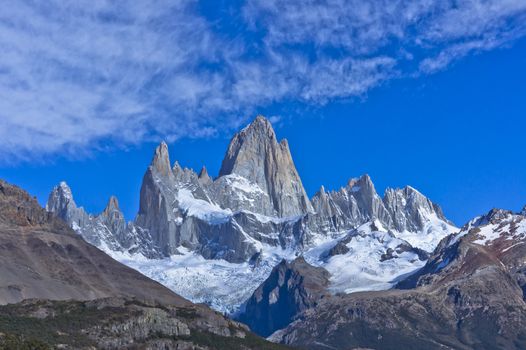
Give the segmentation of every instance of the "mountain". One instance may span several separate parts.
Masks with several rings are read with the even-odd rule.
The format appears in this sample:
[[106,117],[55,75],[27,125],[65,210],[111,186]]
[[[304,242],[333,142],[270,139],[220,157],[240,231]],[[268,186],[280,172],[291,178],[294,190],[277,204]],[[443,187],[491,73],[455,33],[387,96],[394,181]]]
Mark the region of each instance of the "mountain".
[[[110,198],[106,207],[99,215],[88,214],[82,207],[78,207],[73,197],[72,192],[66,182],[62,182],[54,187],[48,198],[46,206],[46,210],[53,213],[68,223],[73,230],[80,233],[85,240],[95,246],[107,251],[120,251],[125,250],[131,253],[139,253],[149,258],[162,258],[159,247],[155,247],[149,233],[136,226],[132,223],[126,223],[123,215],[119,207],[117,198],[113,196]],[[141,230],[140,235],[136,230]]]
[[57,186],[50,195],[47,208],[62,218],[88,241],[123,263],[136,269],[195,302],[203,302],[222,312],[238,313],[260,284],[269,277],[273,268],[283,260],[291,261],[302,255],[309,264],[326,269],[331,277],[327,288],[332,293],[348,293],[359,290],[374,290],[392,288],[401,277],[422,267],[427,258],[442,238],[457,230],[445,217],[439,207],[413,188],[388,189],[381,198],[368,174],[349,180],[347,185],[336,191],[326,191],[323,187],[311,200],[307,197],[286,140],[279,141],[269,121],[259,115],[255,120],[232,137],[217,178],[211,178],[205,168],[198,173],[182,166],[176,161],[172,164],[166,143],[161,143],[156,149],[141,184],[139,212],[132,222],[124,224],[116,199],[110,200],[108,208],[98,215],[87,214],[74,203],[71,192],[64,183]]
[[[251,124],[234,136],[229,145],[221,166],[219,177],[238,175],[259,187],[263,194],[262,205],[257,207],[258,212],[268,216],[289,217],[312,212],[312,208],[292,159],[287,140],[283,140],[278,143],[275,133],[269,121],[262,116],[258,116]],[[244,209],[244,205],[239,208]]]
[[286,327],[293,320],[295,316],[306,310],[315,306],[318,300],[322,298],[327,291],[330,275],[325,269],[309,265],[301,256],[290,262],[283,260],[273,269],[270,275],[256,290],[253,295],[247,302],[244,311],[238,319],[248,325],[252,330],[261,335],[268,336],[276,330]]
[[463,227],[460,232],[444,238],[432,254],[425,266],[416,273],[399,282],[397,288],[387,291],[333,295],[319,300],[316,306],[305,311],[293,323],[271,336],[274,340],[311,349],[328,349],[368,348],[381,349],[413,348],[440,349],[446,348],[463,349],[521,349],[526,347],[526,283],[524,263],[526,254],[526,214],[494,209],[485,215],[475,218]]
[[339,190],[327,193],[323,187],[315,195],[312,200],[315,210],[324,221],[320,226],[324,229],[330,231],[336,231],[353,228],[376,219],[380,222],[382,226],[396,233],[397,237],[406,240],[416,247],[430,252],[446,234],[457,230],[447,219],[439,206],[431,201],[415,189],[409,186],[402,189],[387,188],[382,199],[377,193],[371,179],[367,174],[361,177],[350,179],[347,185]]
[[[284,349],[284,347],[269,343],[249,332],[245,326],[230,320],[202,305],[196,305],[136,271],[116,261],[83,239],[56,216],[40,207],[36,200],[19,188],[0,180],[0,348],[11,349],[139,349]],[[99,218],[106,225],[118,229],[123,228],[123,221],[118,209],[118,203],[113,198]],[[81,208],[76,208],[70,193],[64,185],[56,191],[68,200],[69,209],[58,202],[51,202],[49,207],[60,208],[63,213],[76,213],[75,219],[95,220],[83,214]]]

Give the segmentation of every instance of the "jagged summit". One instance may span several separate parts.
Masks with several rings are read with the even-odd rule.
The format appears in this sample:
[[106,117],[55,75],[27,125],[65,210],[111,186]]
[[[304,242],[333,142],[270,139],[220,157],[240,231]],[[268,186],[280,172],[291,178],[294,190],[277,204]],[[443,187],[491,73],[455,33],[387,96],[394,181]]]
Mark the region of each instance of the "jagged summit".
[[[218,176],[238,175],[259,186],[263,192],[268,195],[268,204],[280,217],[293,216],[313,211],[292,159],[287,141],[278,142],[270,121],[259,115],[253,122],[233,137],[229,145]],[[267,209],[264,214],[269,214]]]
[[[71,189],[65,181],[61,181],[58,185],[54,187],[51,194],[50,195],[50,199],[53,195],[54,198],[61,198],[66,202],[70,202],[73,204],[75,204],[72,193]],[[53,204],[57,202],[55,201],[48,204],[54,205]]]
[[82,207],[77,207],[70,188],[65,181],[61,181],[58,185],[54,187],[48,198],[45,209],[50,212],[54,213],[58,216],[62,218],[67,222],[75,223],[76,226],[84,226],[89,219],[89,216]]
[[210,185],[213,181],[213,180],[209,175],[207,170],[205,166],[204,165],[199,173],[198,178],[200,183],[206,186],[206,185]]
[[[263,168],[267,159],[269,151],[275,151],[279,146],[274,130],[269,120],[262,116],[257,116],[251,123],[236,134],[231,140],[221,166],[219,176],[228,175],[234,173],[244,176],[250,180],[257,180],[256,168]],[[254,159],[249,158],[256,155]]]
[[160,174],[167,176],[171,173],[170,161],[168,147],[166,142],[162,141],[157,147],[154,153],[154,155],[151,163],[151,167]]
[[113,217],[117,216],[123,220],[124,222],[124,219],[122,213],[120,209],[119,204],[117,197],[116,197],[112,195],[109,199],[107,204],[101,215],[105,216],[106,217]]
[[119,203],[117,197],[112,195],[109,199],[105,210],[120,210],[119,205]]
[[358,190],[363,186],[368,189],[371,190],[375,191],[374,185],[371,178],[368,174],[363,174],[363,175],[357,178],[350,178],[347,183],[347,187],[350,189],[357,187],[357,191]]

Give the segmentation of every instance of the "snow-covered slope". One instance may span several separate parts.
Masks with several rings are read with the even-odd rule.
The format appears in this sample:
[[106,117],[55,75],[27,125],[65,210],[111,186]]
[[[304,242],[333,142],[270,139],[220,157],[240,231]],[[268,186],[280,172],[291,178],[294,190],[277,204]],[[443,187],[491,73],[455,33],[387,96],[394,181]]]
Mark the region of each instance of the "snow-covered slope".
[[306,260],[313,265],[323,267],[331,274],[330,283],[330,290],[337,292],[351,293],[357,291],[389,289],[401,278],[415,271],[425,265],[428,255],[425,251],[411,246],[408,242],[396,237],[396,235],[382,227],[380,221],[376,220],[374,222],[365,224],[339,238],[311,249],[305,253]]
[[232,312],[237,310],[282,259],[291,260],[301,255],[311,264],[323,267],[331,273],[330,287],[333,292],[345,292],[389,288],[403,275],[413,272],[425,263],[427,252],[431,252],[442,238],[457,230],[444,216],[439,207],[413,188],[388,189],[383,197],[378,195],[369,176],[352,179],[338,191],[325,192],[323,188],[311,199],[307,198],[286,141],[278,142],[269,122],[262,117],[258,118],[234,137],[226,154],[219,177],[213,180],[204,168],[199,174],[176,163],[171,167],[167,144],[161,143],[156,149],[151,163],[144,176],[141,192],[139,213],[133,222],[125,223],[116,198],[110,200],[106,209],[100,215],[91,215],[76,206],[70,189],[64,182],[56,187],[50,195],[47,208],[64,219],[87,240],[120,261],[140,271],[193,301],[208,303],[218,310]]

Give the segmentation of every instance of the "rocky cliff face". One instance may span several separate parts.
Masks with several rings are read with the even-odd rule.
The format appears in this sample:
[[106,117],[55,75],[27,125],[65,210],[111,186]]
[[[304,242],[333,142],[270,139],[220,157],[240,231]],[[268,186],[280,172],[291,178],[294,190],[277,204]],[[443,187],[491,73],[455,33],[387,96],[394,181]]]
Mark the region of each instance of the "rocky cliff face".
[[72,192],[66,182],[62,182],[53,189],[49,196],[46,206],[47,211],[55,213],[58,217],[62,218],[73,226],[78,227],[85,227],[88,223],[90,219],[89,216],[82,207],[78,208],[73,198]]
[[275,133],[269,121],[262,116],[258,116],[250,125],[234,136],[231,141],[221,167],[219,176],[237,175],[260,187],[264,196],[262,206],[258,208],[259,213],[269,216],[287,217],[301,215],[312,212],[312,208],[292,159],[287,141],[283,140],[278,143]]
[[330,275],[325,269],[309,265],[302,256],[289,263],[285,259],[274,268],[270,275],[262,285],[258,287],[252,296],[247,302],[244,312],[240,315],[239,320],[245,323],[254,331],[263,336],[268,336],[276,330],[286,326],[299,314],[309,308],[314,307],[319,300],[326,294]]
[[422,270],[399,283],[399,287],[404,289],[333,296],[322,299],[317,306],[304,312],[300,321],[295,322],[272,336],[276,340],[313,349],[346,349],[352,347],[384,349],[399,348],[419,348],[440,349],[444,348],[467,349],[477,348],[486,349],[519,349],[525,347],[526,304],[524,294],[524,258],[526,254],[526,219],[524,215],[501,210],[493,210],[489,213],[475,219],[463,227],[460,233],[445,238],[436,249]]

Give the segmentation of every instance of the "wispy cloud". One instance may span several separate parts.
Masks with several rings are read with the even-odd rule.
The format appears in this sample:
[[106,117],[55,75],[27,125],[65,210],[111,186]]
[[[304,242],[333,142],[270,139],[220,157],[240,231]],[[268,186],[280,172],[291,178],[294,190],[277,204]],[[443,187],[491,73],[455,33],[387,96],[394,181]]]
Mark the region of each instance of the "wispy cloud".
[[81,155],[105,146],[124,146],[162,137],[172,140],[182,137],[205,137],[237,127],[261,107],[275,102],[292,101],[318,105],[337,99],[361,95],[388,79],[432,73],[467,55],[507,45],[526,34],[526,0],[482,0],[460,1],[419,0],[411,1],[306,0],[300,1],[248,0],[235,10],[243,15],[220,19],[231,22],[226,30],[204,12],[198,1],[56,1],[39,2],[15,0],[4,3],[0,19],[0,161],[31,160],[57,155]]

